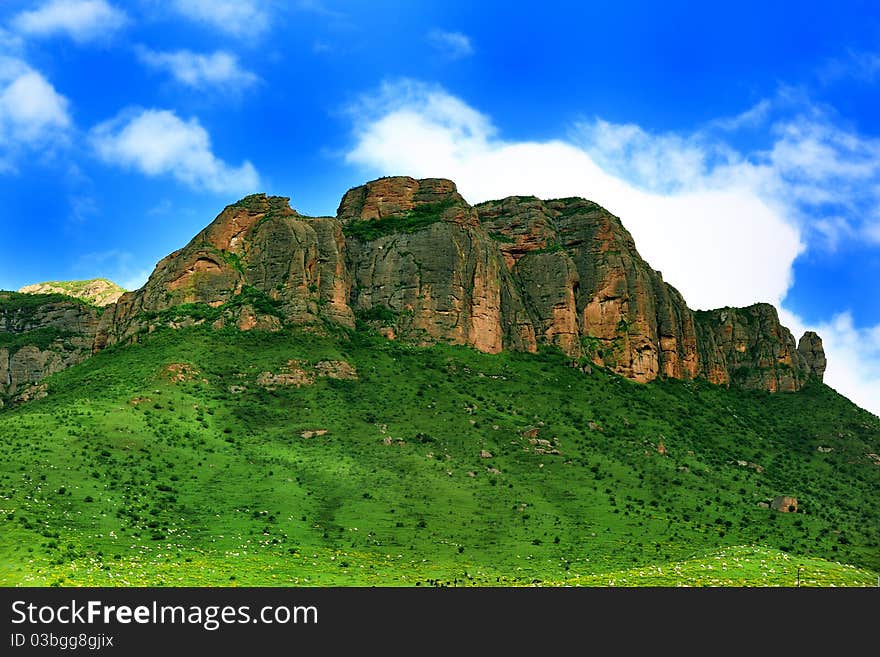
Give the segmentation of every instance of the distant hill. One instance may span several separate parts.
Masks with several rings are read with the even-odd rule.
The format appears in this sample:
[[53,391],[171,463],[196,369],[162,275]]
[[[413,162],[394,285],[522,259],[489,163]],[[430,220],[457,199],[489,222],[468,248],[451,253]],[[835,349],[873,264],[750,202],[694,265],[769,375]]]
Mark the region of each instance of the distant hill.
[[28,294],[61,294],[84,300],[94,305],[102,307],[115,303],[126,290],[115,283],[103,278],[98,278],[89,280],[73,281],[50,281],[24,286],[18,292]]

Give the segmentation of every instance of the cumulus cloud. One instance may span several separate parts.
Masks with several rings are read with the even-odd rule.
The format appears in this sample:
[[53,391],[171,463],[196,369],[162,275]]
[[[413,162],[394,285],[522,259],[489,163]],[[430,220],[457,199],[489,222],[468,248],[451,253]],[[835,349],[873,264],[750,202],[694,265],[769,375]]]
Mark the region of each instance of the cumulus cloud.
[[0,56],[0,170],[13,168],[13,161],[18,151],[23,148],[51,145],[64,140],[71,123],[68,110],[69,102],[63,95],[59,94],[48,80],[40,73],[18,59]]
[[174,0],[173,7],[181,14],[192,20],[199,22],[232,35],[239,36],[259,34],[268,27],[269,19],[266,3],[259,0]]
[[441,53],[449,58],[456,59],[472,55],[474,50],[470,38],[466,35],[460,32],[453,32],[436,29],[428,33],[427,38],[430,44]]
[[[563,139],[540,141],[512,141],[502,138],[490,118],[439,87],[410,80],[388,84],[352,109],[355,140],[345,159],[379,175],[445,176],[454,180],[470,203],[517,194],[531,194],[544,198],[581,196],[594,200],[619,216],[633,235],[643,256],[682,292],[692,308],[743,306],[763,300],[780,307],[793,280],[793,262],[815,240],[824,244],[879,234],[876,214],[858,212],[880,206],[880,153],[877,141],[836,127],[821,107],[782,117],[773,114],[781,100],[768,100],[732,119],[716,121],[690,134],[652,134],[636,125],[620,125],[597,119],[576,124]],[[847,314],[807,328],[800,319],[786,312],[792,329],[814,328],[824,339],[829,358],[828,381],[841,392],[878,413],[880,402],[864,390],[876,389],[880,361],[867,359],[859,341],[871,339],[876,346],[878,330],[856,328]],[[729,132],[768,124],[771,141],[748,153],[735,149],[724,138]]]
[[[726,186],[691,184],[676,193],[661,193],[636,186],[602,167],[583,146],[564,140],[537,142],[508,142],[499,137],[489,118],[439,88],[409,81],[385,86],[382,91],[356,113],[362,118],[356,128],[356,142],[345,158],[381,174],[402,173],[419,176],[444,176],[456,181],[462,194],[472,203],[517,194],[531,194],[544,198],[583,196],[597,202],[623,218],[624,224],[633,234],[643,256],[664,274],[665,279],[680,289],[692,307],[707,308],[729,305],[746,305],[759,301],[779,303],[790,285],[791,263],[804,247],[797,226],[777,213],[740,179]],[[667,185],[666,174],[659,165],[641,164],[637,149],[632,149],[634,165]],[[738,254],[749,254],[755,264],[732,278],[729,261]],[[685,163],[699,159],[679,144],[672,144],[670,161]],[[604,130],[604,146],[620,142],[625,136]],[[683,178],[697,180],[699,171],[679,174]],[[624,128],[630,141],[636,131]]]
[[217,51],[207,54],[196,53],[188,50],[182,50],[170,52],[154,51],[141,46],[137,51],[139,59],[151,68],[167,72],[178,82],[187,86],[198,89],[213,87],[234,91],[243,89],[255,83],[258,79],[255,74],[241,67],[235,54],[225,51]]
[[[834,250],[841,241],[866,234],[866,227],[873,210],[880,206],[880,140],[842,129],[834,124],[826,111],[800,98],[804,111],[794,115],[769,119],[773,104],[766,100],[731,121],[716,121],[690,134],[649,134],[637,126],[613,124],[598,119],[578,124],[575,139],[605,170],[646,189],[664,194],[698,188],[724,189],[734,187],[750,190],[807,235],[812,243],[820,236],[822,246]],[[771,142],[751,152],[741,152],[731,147],[717,131],[720,125],[726,131],[749,127],[763,121]]]
[[828,364],[824,380],[827,384],[840,392],[861,407],[880,415],[880,324],[872,327],[856,327],[850,312],[839,313],[827,321],[816,324],[807,324],[800,317],[782,308],[780,312],[781,321],[796,335],[802,335],[804,330],[814,330],[821,336],[828,359]]
[[247,160],[237,167],[228,165],[213,153],[209,134],[195,117],[185,121],[169,110],[128,110],[115,118],[91,129],[91,140],[99,157],[109,163],[135,169],[149,176],[170,175],[191,187],[218,192],[251,192],[258,186],[259,178],[254,166]]
[[81,43],[103,39],[125,26],[127,18],[124,12],[102,0],[50,0],[36,9],[19,13],[12,19],[12,25],[18,32],[30,36],[43,37],[59,35],[66,35]]

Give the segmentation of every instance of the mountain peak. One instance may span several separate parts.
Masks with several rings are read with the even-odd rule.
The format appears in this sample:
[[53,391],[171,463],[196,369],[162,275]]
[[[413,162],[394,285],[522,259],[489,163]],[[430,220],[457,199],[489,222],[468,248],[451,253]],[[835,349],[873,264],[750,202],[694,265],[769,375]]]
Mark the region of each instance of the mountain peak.
[[350,189],[343,197],[337,212],[337,218],[344,224],[354,221],[376,220],[407,213],[420,205],[443,203],[451,207],[456,207],[471,215],[471,207],[458,192],[456,185],[453,181],[441,178],[416,179],[408,176],[393,176],[380,178]]

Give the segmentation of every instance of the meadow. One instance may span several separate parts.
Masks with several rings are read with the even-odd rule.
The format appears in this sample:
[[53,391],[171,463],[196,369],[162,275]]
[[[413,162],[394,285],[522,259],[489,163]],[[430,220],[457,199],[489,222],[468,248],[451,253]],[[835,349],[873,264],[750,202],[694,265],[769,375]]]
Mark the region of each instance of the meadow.
[[[353,331],[317,325],[269,332],[203,328],[161,329],[132,345],[114,347],[47,379],[48,397],[0,409],[0,585],[423,586],[462,585],[501,586],[876,586],[880,564],[880,421],[817,381],[797,393],[772,393],[673,380],[637,384],[598,368],[575,369],[561,352],[484,354],[460,345],[420,347],[387,340],[365,326]],[[778,494],[797,497],[797,513],[779,513],[765,506]]]

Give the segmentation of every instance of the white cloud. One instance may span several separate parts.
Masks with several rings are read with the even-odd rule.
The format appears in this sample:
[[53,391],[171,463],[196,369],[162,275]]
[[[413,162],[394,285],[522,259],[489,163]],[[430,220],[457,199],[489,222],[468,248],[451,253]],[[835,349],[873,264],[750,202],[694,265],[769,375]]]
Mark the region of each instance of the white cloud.
[[181,14],[191,19],[235,36],[255,35],[260,33],[268,27],[269,18],[265,3],[258,0],[174,0],[173,7]]
[[204,89],[210,87],[218,87],[228,91],[235,91],[243,89],[255,83],[258,79],[255,74],[241,67],[235,54],[224,51],[218,51],[208,54],[195,53],[188,50],[169,52],[162,52],[141,47],[136,50],[142,62],[155,69],[167,71],[180,83],[198,89]]
[[772,102],[768,99],[763,99],[750,108],[733,117],[723,117],[712,121],[710,125],[721,130],[734,131],[748,127],[752,127],[759,124],[766,119],[772,108]]
[[76,224],[83,224],[91,218],[99,213],[99,209],[98,204],[93,197],[81,194],[73,196],[69,199],[70,207],[70,212],[69,217],[70,221]]
[[799,316],[780,308],[780,316],[784,324],[789,327],[796,336],[802,335],[804,330],[813,330],[820,335],[829,361],[823,381],[858,405],[880,416],[880,324],[872,327],[861,328],[855,327],[850,313],[846,312],[835,315],[831,320],[814,325],[805,324]]
[[149,269],[142,269],[130,275],[123,275],[117,284],[126,290],[133,291],[138,289],[146,283],[152,271]]
[[470,38],[466,35],[460,32],[452,32],[435,29],[428,33],[427,37],[430,44],[444,55],[454,59],[468,56],[472,54],[474,50]]
[[880,53],[867,51],[854,51],[850,50],[845,57],[840,57],[829,60],[819,72],[819,79],[826,84],[849,78],[870,83],[875,82],[880,74]]
[[[773,103],[762,104],[727,122],[712,124],[690,135],[653,135],[634,125],[617,125],[599,120],[577,124],[566,139],[535,142],[515,142],[502,139],[489,118],[438,87],[410,81],[387,85],[353,108],[355,141],[345,160],[378,174],[452,178],[470,203],[512,195],[535,195],[542,198],[581,196],[592,199],[620,217],[633,236],[643,257],[681,291],[692,308],[743,306],[762,300],[780,307],[793,280],[793,263],[809,242],[843,240],[879,233],[875,214],[872,223],[855,210],[880,207],[880,154],[877,141],[835,127],[819,107],[795,116],[774,119],[771,144],[751,152],[739,152],[717,134],[756,126],[773,118]],[[878,330],[853,328],[844,315],[816,328],[823,337],[829,358],[828,381],[841,392],[878,413],[880,406],[875,391],[880,364],[856,350],[859,339],[876,339]]]
[[0,56],[0,170],[15,168],[13,162],[18,151],[24,147],[51,146],[63,141],[71,124],[68,108],[69,101],[56,91],[43,75],[18,59]]
[[22,40],[19,36],[8,31],[0,27],[0,53],[10,53],[18,51],[22,48]]
[[[462,194],[472,203],[512,195],[532,194],[544,198],[583,196],[594,200],[622,218],[625,226],[633,233],[642,255],[682,292],[692,307],[708,308],[726,305],[747,305],[760,300],[779,304],[791,282],[790,266],[803,247],[799,230],[738,179],[725,186],[696,185],[700,173],[680,173],[681,177],[695,181],[684,192],[663,193],[644,190],[605,170],[585,149],[568,141],[508,142],[498,138],[489,118],[442,90],[410,81],[387,86],[360,108],[354,148],[347,154],[347,160],[383,174],[448,177],[456,181]],[[666,184],[667,174],[632,148],[631,166]],[[699,159],[691,150],[673,145],[668,161],[685,170]],[[731,277],[729,261],[734,253],[750,254],[755,264]],[[622,148],[623,137],[605,129],[602,144]],[[621,131],[641,140],[637,127]]]
[[705,145],[694,139],[672,134],[668,135],[652,135],[633,124],[613,124],[600,119],[589,122],[576,123],[574,137],[604,170],[624,179],[638,181],[640,185],[650,190],[669,192],[693,188],[698,181],[707,175],[709,154]]
[[169,175],[190,186],[218,192],[253,192],[260,181],[254,166],[247,160],[237,167],[230,166],[213,154],[209,135],[196,118],[185,121],[169,110],[148,109],[124,112],[115,118],[97,126],[91,132],[92,142],[99,156],[106,162],[136,169],[150,176]]
[[64,34],[81,43],[105,39],[110,35],[125,26],[128,21],[125,13],[103,0],[51,0],[34,10],[22,12],[13,18],[12,24],[15,29],[24,35],[43,37]]
[[0,93],[0,111],[10,127],[14,137],[26,141],[35,141],[48,130],[54,128],[66,128],[70,122],[67,110],[68,103],[40,73],[29,70],[14,78]]
[[301,11],[310,13],[336,20],[347,19],[347,15],[343,12],[328,8],[324,3],[317,0],[299,0],[294,3],[295,8]]

